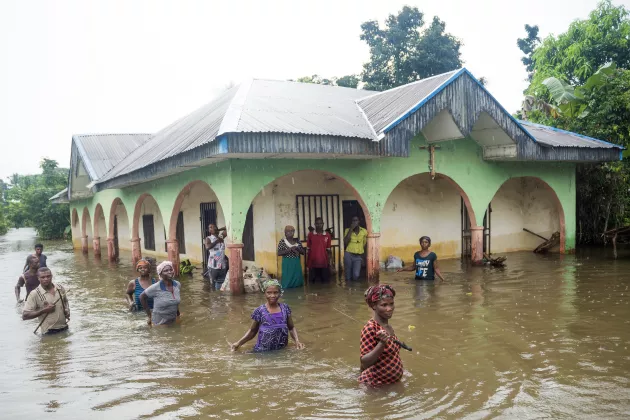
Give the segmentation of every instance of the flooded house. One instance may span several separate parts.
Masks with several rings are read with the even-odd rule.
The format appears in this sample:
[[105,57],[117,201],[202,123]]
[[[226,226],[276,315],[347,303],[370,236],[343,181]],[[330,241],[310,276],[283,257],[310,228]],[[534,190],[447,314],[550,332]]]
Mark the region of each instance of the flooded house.
[[115,260],[120,250],[129,250],[136,260],[147,254],[177,262],[184,258],[199,262],[207,260],[203,242],[210,222],[227,228],[231,288],[237,292],[242,284],[242,267],[253,264],[279,276],[281,264],[275,253],[285,225],[292,225],[303,242],[316,216],[323,216],[325,227],[332,229],[334,263],[343,261],[343,231],[356,214],[368,231],[366,269],[369,280],[378,280],[379,265],[393,254],[410,264],[420,236],[429,235],[440,258],[467,258],[479,263],[485,254],[534,249],[542,241],[524,228],[545,237],[560,232],[558,252],[566,253],[574,250],[576,234],[576,163],[620,160],[621,146],[573,133],[514,119],[465,68],[381,92],[275,80],[250,80],[223,92],[208,104],[152,134],[74,135],[71,148],[71,171],[67,188],[52,199],[69,202],[74,248]]

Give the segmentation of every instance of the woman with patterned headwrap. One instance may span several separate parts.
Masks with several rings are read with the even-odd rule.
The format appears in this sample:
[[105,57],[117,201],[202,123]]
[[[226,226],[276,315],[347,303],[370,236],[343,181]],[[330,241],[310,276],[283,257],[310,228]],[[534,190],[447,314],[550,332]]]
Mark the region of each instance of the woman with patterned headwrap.
[[[165,261],[157,266],[157,272],[160,278],[159,282],[152,285],[143,291],[140,295],[140,301],[147,314],[149,325],[163,325],[172,323],[176,321],[180,314],[179,309],[181,284],[177,281],[173,279],[174,275],[173,263],[169,261]],[[148,305],[148,299],[154,299],[153,310]]]
[[287,304],[278,302],[282,292],[281,284],[274,279],[264,281],[262,287],[267,303],[262,305],[255,309],[251,316],[252,320],[252,324],[247,332],[238,342],[231,344],[232,351],[235,351],[241,346],[253,338],[258,334],[258,339],[253,352],[259,352],[277,350],[284,348],[288,345],[288,337],[291,336],[297,348],[301,350],[305,346],[299,341],[297,331],[293,323],[291,315],[291,310]]
[[397,339],[393,328],[389,323],[394,311],[394,303],[395,291],[391,286],[383,284],[370,287],[365,293],[365,300],[373,311],[373,316],[363,328],[361,335],[360,355],[361,371],[359,382],[375,387],[396,382],[402,378],[403,372],[403,366],[399,355],[400,345],[393,341]]
[[419,241],[422,249],[414,254],[414,264],[397,271],[416,271],[416,280],[427,280],[434,281],[436,275],[442,282],[444,279],[439,268],[437,255],[429,249],[431,245],[431,238],[427,236],[422,236]]
[[282,288],[284,289],[304,286],[303,272],[300,256],[305,254],[306,252],[301,243],[298,239],[294,238],[295,230],[294,226],[286,226],[284,231],[286,236],[279,242],[277,250],[277,255],[282,257]]
[[[140,295],[145,289],[156,283],[156,280],[150,276],[151,266],[147,260],[141,259],[136,265],[136,271],[140,273],[140,276],[135,279],[130,281],[128,284],[125,297],[129,306],[129,311],[140,311],[144,309],[140,301]],[[151,309],[153,308],[153,299],[149,299],[148,304]]]

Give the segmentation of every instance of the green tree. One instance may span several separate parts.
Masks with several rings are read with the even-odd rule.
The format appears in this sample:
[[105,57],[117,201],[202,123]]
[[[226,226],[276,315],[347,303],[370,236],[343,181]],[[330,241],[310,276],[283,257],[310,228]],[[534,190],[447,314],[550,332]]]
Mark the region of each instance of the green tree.
[[360,38],[368,44],[370,51],[370,61],[364,64],[362,78],[366,89],[381,91],[412,82],[424,78],[454,70],[462,66],[460,50],[462,43],[456,38],[445,31],[445,23],[435,16],[430,25],[421,31],[424,24],[423,14],[415,7],[406,6],[396,15],[390,15],[385,23],[385,28],[381,28],[378,22],[374,20],[365,22],[361,26],[362,32]]
[[40,238],[45,239],[54,239],[63,238],[66,227],[70,224],[68,219],[69,209],[67,204],[54,204],[50,202],[49,198],[67,186],[68,170],[59,168],[56,161],[44,158],[40,164],[43,173],[36,175],[23,175],[15,174],[10,177],[10,186],[5,193],[6,200],[3,213],[9,225],[17,227],[31,226],[36,229]]
[[[545,39],[532,53],[533,76],[521,115],[529,120],[561,128],[628,147],[630,143],[630,14],[623,6],[615,7],[608,1],[602,1],[587,19],[573,22],[566,33]],[[630,224],[630,163],[625,160],[620,162],[609,162],[602,164],[580,164],[577,168],[577,226],[579,243],[601,243],[604,239],[602,233],[617,226]]]
[[533,53],[535,49],[539,44],[541,40],[538,36],[539,31],[539,27],[537,25],[531,26],[527,24],[525,26],[525,30],[527,34],[526,38],[521,38],[517,39],[517,45],[521,51],[526,55],[520,59],[524,65],[525,65],[528,73],[528,81],[532,82],[531,81],[533,77],[534,67],[534,61],[532,57]]
[[303,83],[323,84],[324,85],[336,86],[353,88],[357,89],[359,82],[359,78],[355,75],[347,75],[340,78],[333,77],[329,79],[330,78],[324,78],[316,74],[310,76],[304,76],[296,79],[295,81]]
[[557,37],[549,36],[537,47],[531,56],[534,74],[528,93],[535,94],[545,79],[552,76],[560,79],[572,85],[581,85],[603,65],[609,62],[615,63],[617,67],[626,69],[630,68],[630,28],[629,11],[622,6],[614,6],[610,0],[606,0],[599,3],[597,8],[591,12],[588,19],[572,22],[567,31]]
[[360,81],[359,77],[355,75],[347,75],[340,78],[336,81],[337,86],[352,88],[356,89],[357,88]]

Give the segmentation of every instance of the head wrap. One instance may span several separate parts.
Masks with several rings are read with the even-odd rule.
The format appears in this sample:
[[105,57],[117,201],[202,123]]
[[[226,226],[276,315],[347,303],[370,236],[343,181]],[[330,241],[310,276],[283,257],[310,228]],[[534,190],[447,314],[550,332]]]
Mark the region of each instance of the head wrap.
[[419,241],[422,242],[425,238],[428,242],[430,247],[431,243],[431,238],[428,236],[422,236]]
[[141,259],[137,262],[136,266],[136,270],[138,271],[140,267],[146,266],[150,267],[150,263],[147,260]]
[[364,294],[366,302],[370,307],[384,297],[395,297],[395,291],[392,286],[386,284],[382,284],[369,287]]
[[156,269],[158,275],[162,275],[161,274],[165,268],[170,266],[173,270],[174,268],[172,262],[168,261],[164,261],[158,265]]
[[278,287],[279,290],[281,295],[283,294],[283,290],[281,284],[278,280],[274,279],[268,279],[262,282],[262,288],[263,294],[270,287],[274,286]]

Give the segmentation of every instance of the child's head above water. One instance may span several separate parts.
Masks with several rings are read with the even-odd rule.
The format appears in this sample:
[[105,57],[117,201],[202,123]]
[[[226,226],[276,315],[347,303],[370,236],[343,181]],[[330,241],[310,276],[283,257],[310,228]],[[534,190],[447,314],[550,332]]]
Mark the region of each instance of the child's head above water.
[[388,320],[393,315],[394,307],[394,298],[396,293],[392,286],[385,284],[372,286],[366,290],[365,295],[366,303],[375,311],[375,315]]

